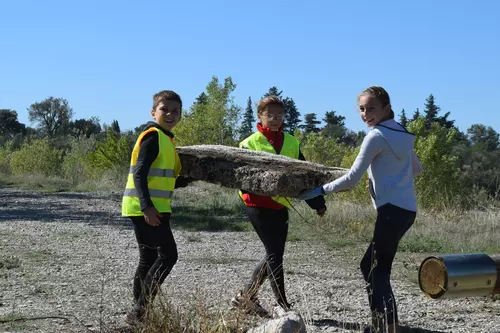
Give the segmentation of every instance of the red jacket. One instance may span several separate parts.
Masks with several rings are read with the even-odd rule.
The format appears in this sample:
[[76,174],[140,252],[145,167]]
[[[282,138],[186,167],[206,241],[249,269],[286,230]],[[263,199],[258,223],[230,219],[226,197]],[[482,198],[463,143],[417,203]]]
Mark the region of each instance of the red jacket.
[[[243,193],[242,198],[246,205],[246,206],[253,207],[269,208],[278,210],[284,208],[284,206],[276,202],[269,197],[250,193]],[[278,131],[272,131],[268,128],[264,128],[259,122],[257,126],[258,131],[262,133],[268,140],[275,150],[278,155],[282,148],[284,140],[284,134],[281,127]]]

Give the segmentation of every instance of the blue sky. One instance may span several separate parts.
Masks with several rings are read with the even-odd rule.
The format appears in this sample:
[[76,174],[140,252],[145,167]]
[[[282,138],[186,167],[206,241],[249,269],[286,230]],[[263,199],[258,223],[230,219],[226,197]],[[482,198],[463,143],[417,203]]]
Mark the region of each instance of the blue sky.
[[346,125],[353,130],[365,129],[356,112],[356,95],[369,85],[382,85],[390,93],[394,111],[398,114],[403,107],[411,115],[417,107],[422,110],[426,97],[432,93],[443,112],[450,111],[461,131],[476,123],[487,124],[500,131],[499,111],[490,111],[500,91],[500,0],[466,1],[462,0],[380,1],[260,1],[187,1],[94,1],[17,0],[0,2],[0,107],[17,110],[21,122],[29,124],[27,109],[30,104],[50,96],[67,98],[78,119],[97,116],[107,124],[117,118],[122,129],[130,129],[148,120],[152,94],[163,89],[172,89],[180,93],[187,108],[215,74],[220,80],[229,75],[237,85],[234,95],[237,103],[244,108],[249,95],[255,102],[272,86],[277,86],[287,96],[294,98],[301,114],[316,112],[321,119],[326,111],[334,110],[346,117]]

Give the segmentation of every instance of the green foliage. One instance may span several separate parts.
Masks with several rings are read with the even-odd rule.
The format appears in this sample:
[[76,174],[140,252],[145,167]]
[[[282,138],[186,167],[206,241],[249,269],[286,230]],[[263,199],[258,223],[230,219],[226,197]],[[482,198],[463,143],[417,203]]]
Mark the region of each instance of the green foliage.
[[122,171],[127,169],[130,164],[130,158],[132,149],[135,142],[129,137],[125,136],[121,136],[114,131],[110,130],[106,132],[106,137],[102,142],[97,143],[95,151],[89,152],[87,155],[87,161],[91,167],[90,172],[93,177],[101,177],[106,172],[110,170],[117,170]]
[[316,119],[316,114],[314,113],[309,113],[304,115],[304,125],[302,125],[298,126],[306,132],[304,133],[315,133],[319,131],[320,129],[316,126],[322,123]]
[[[307,134],[296,130],[295,134],[301,142],[301,150],[303,153],[306,160],[332,167],[340,167],[348,169],[351,167],[359,152],[359,148],[354,148],[348,145],[340,144],[336,141],[329,138],[322,133],[315,133]],[[337,194],[339,196],[348,200],[364,203],[369,203],[370,201],[369,195],[365,185],[367,175],[365,175],[358,185],[353,188],[352,190]]]
[[424,112],[426,121],[425,123],[427,129],[430,129],[432,123],[435,122],[444,127],[450,129],[454,127],[454,120],[447,120],[451,112],[447,112],[444,116],[438,116],[438,114],[441,109],[438,105],[435,104],[434,96],[431,94],[426,100]]
[[11,151],[7,145],[0,147],[0,173],[9,174],[10,174],[10,161]]
[[174,129],[176,136],[176,144],[180,146],[184,145],[213,144],[232,146],[236,146],[238,130],[237,125],[240,108],[234,102],[234,98],[232,94],[236,87],[230,76],[224,79],[224,84],[219,83],[218,77],[214,76],[206,88],[206,97],[204,103],[195,103],[191,108],[183,117],[178,125]]
[[399,122],[402,126],[406,128],[408,124],[408,119],[407,117],[404,109],[403,108],[400,114]]
[[94,135],[89,138],[83,136],[71,139],[70,148],[67,154],[65,155],[62,167],[63,174],[66,179],[71,180],[73,184],[77,184],[83,182],[89,178],[92,174],[91,166],[86,159],[88,155],[96,151],[97,141]]
[[25,124],[19,123],[18,119],[18,115],[16,111],[7,109],[0,109],[0,136],[8,139],[12,138],[15,134],[19,133],[23,133],[27,130]]
[[12,153],[10,159],[10,167],[14,175],[22,175],[37,174],[47,176],[53,176],[60,175],[60,167],[62,163],[62,151],[52,148],[47,137],[43,139],[37,139],[30,142],[26,141],[22,146],[21,149]]
[[426,118],[421,118],[409,123],[408,130],[417,135],[415,143],[415,151],[421,162],[423,167],[423,175],[415,179],[416,189],[420,205],[423,207],[434,208],[443,208],[459,203],[462,191],[459,180],[460,171],[457,165],[457,157],[452,153],[456,132],[455,128],[450,130],[436,123],[432,123],[429,129],[426,128]]
[[339,144],[334,140],[330,139],[321,133],[312,133],[308,135],[304,132],[296,131],[296,135],[301,142],[301,150],[306,160],[328,166],[338,167],[340,166],[345,155],[350,153],[352,149]]
[[244,114],[243,119],[240,130],[240,138],[239,140],[241,141],[252,134],[253,132],[253,123],[255,122],[255,118],[254,113],[252,106],[252,102],[251,97],[249,97],[247,103],[247,107]]
[[92,135],[99,134],[101,131],[101,126],[98,117],[92,117],[89,119],[78,119],[70,123],[70,128],[73,135],[77,137],[84,136],[88,138]]
[[471,145],[475,146],[483,150],[490,152],[498,149],[500,145],[500,136],[491,126],[487,126],[480,124],[474,124],[467,130],[467,134]]
[[38,128],[51,138],[56,136],[68,134],[70,127],[70,121],[74,112],[66,99],[50,97],[42,101],[34,103],[28,108],[29,116],[29,121],[38,123]]
[[283,91],[278,89],[276,86],[273,86],[269,88],[268,92],[263,95],[263,99],[264,97],[273,96],[277,96],[282,98],[282,95]]
[[284,101],[285,107],[285,112],[284,129],[291,133],[294,133],[295,129],[299,128],[301,120],[300,119],[300,113],[293,99],[293,98],[286,97],[283,101]]

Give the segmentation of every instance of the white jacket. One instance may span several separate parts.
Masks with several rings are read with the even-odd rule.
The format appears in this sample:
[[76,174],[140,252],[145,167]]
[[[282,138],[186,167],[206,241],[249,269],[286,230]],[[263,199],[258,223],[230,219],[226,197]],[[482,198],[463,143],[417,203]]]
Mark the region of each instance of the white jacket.
[[370,180],[370,192],[375,209],[388,203],[410,211],[417,211],[417,207],[413,177],[422,173],[422,166],[413,150],[415,137],[395,121],[391,119],[378,124],[365,136],[359,153],[353,165],[347,174],[336,180],[323,186],[326,194],[343,191],[354,187],[361,179],[367,169]]

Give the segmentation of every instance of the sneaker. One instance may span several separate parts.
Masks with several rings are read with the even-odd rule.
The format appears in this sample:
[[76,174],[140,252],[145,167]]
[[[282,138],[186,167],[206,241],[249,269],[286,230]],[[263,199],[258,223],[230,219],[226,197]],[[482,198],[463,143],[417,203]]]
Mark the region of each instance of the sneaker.
[[145,316],[145,312],[144,310],[137,307],[133,308],[124,315],[124,321],[128,324],[132,326],[136,326],[140,324],[144,321]]
[[232,298],[231,303],[235,308],[241,309],[245,311],[245,313],[259,316],[260,317],[270,317],[269,312],[260,304],[259,300],[255,297],[250,298],[243,296],[241,290],[236,296]]

